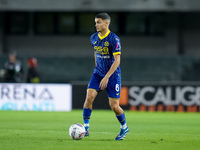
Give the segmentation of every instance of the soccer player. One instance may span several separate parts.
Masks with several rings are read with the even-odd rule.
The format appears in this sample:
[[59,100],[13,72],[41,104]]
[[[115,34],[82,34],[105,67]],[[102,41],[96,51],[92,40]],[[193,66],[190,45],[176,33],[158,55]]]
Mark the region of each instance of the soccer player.
[[115,34],[109,30],[109,25],[111,20],[110,16],[106,13],[100,13],[95,16],[95,25],[97,32],[92,35],[90,39],[94,50],[95,64],[95,68],[91,78],[88,86],[87,91],[85,102],[83,108],[83,116],[84,124],[86,131],[86,136],[90,136],[89,129],[89,121],[92,111],[92,106],[95,98],[99,92],[106,88],[109,100],[109,104],[111,108],[114,112],[117,118],[121,125],[121,129],[119,133],[114,140],[123,140],[128,132],[129,130],[128,125],[127,127],[125,115],[123,109],[119,105],[120,94],[121,88],[121,77],[120,64],[121,46],[119,37]]

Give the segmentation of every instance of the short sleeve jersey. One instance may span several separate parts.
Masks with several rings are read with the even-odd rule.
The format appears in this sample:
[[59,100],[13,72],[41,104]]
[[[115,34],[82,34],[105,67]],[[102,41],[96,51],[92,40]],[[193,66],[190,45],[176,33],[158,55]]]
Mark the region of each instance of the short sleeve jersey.
[[[103,77],[104,77],[111,67],[114,61],[114,55],[121,55],[121,45],[119,37],[114,33],[109,30],[108,31],[104,36],[101,36],[97,33],[99,32],[94,33],[91,37],[91,42],[95,52],[96,56],[96,62],[97,64],[94,70],[94,73],[96,73]],[[121,78],[121,74],[120,67],[119,65],[118,67],[114,73],[112,74],[110,78],[114,78],[119,77]]]

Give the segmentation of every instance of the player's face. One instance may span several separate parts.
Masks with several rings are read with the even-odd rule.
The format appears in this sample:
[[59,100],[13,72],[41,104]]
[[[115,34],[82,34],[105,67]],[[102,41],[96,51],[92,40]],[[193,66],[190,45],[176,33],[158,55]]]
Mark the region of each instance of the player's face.
[[103,32],[106,28],[107,30],[108,25],[107,25],[106,21],[105,21],[100,18],[95,18],[95,25],[97,32]]

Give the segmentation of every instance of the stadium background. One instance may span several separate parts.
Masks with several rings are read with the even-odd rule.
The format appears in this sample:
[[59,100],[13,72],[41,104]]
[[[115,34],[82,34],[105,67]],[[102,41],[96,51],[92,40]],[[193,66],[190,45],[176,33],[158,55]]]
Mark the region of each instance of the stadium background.
[[[198,95],[198,87],[200,79],[200,41],[200,2],[196,0],[136,0],[128,1],[112,0],[108,1],[102,0],[78,0],[74,1],[66,0],[25,0],[0,0],[0,64],[3,64],[11,51],[17,51],[20,59],[22,60],[25,72],[26,72],[26,62],[29,57],[36,57],[38,61],[38,68],[40,75],[41,83],[70,83],[73,87],[73,108],[81,108],[84,100],[86,87],[94,67],[93,51],[89,39],[90,35],[95,32],[94,21],[95,14],[99,12],[108,12],[111,16],[112,20],[110,29],[117,34],[121,38],[122,48],[122,58],[121,62],[122,76],[122,86],[128,88],[128,93],[125,99],[130,99],[130,87],[137,86],[147,87],[151,86],[162,87],[171,86],[180,87],[191,87],[185,93],[186,101],[192,101],[190,95]],[[105,91],[95,101],[94,108],[103,109],[107,109],[106,96]],[[195,102],[183,107],[186,112],[188,105],[192,107],[191,111],[200,111],[199,106],[199,99],[196,98]],[[184,105],[180,103],[173,108],[170,104],[170,109],[164,107],[163,110],[173,111],[178,110],[178,106]],[[132,109],[129,103],[125,102],[122,106],[126,109]],[[145,110],[152,110],[142,105],[138,105],[138,110],[140,106]],[[149,91],[150,97],[157,94]],[[156,106],[154,110],[159,110]]]

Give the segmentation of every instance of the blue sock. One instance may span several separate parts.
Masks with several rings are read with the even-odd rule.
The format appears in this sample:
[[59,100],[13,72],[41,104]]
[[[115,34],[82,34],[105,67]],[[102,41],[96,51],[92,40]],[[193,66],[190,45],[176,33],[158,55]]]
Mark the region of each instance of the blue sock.
[[116,116],[121,125],[121,129],[122,127],[123,129],[127,127],[126,122],[125,114],[124,113],[118,116]]
[[84,126],[88,126],[89,128],[89,121],[92,111],[91,109],[87,108],[83,108],[83,114]]

